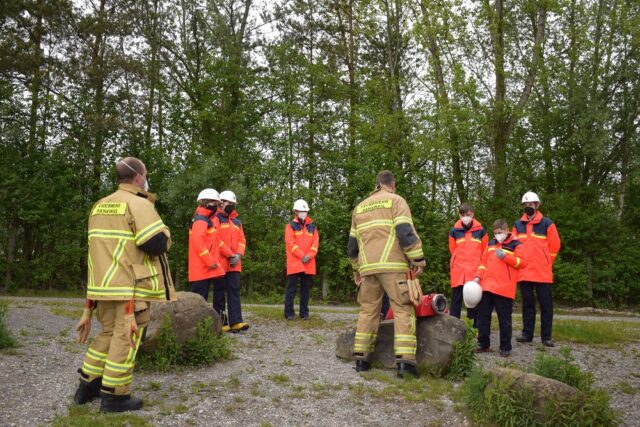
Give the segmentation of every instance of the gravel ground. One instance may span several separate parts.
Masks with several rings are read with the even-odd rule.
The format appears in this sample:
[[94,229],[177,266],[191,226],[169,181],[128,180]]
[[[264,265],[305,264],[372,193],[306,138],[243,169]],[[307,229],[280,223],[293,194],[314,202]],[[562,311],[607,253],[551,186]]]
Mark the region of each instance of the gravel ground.
[[[335,340],[342,329],[306,329],[282,321],[266,320],[245,310],[245,316],[253,325],[249,331],[231,336],[234,358],[211,367],[172,374],[136,374],[134,381],[134,394],[145,399],[145,408],[137,414],[148,418],[151,423],[161,426],[204,425],[229,426],[271,425],[276,426],[301,425],[343,426],[350,425],[402,425],[407,426],[442,425],[461,426],[470,424],[464,415],[456,410],[450,396],[429,397],[425,402],[409,402],[398,396],[373,397],[366,389],[383,389],[386,384],[377,380],[367,380],[356,374],[351,364],[342,362],[334,356]],[[73,343],[75,319],[68,316],[81,311],[82,300],[58,299],[4,298],[11,302],[7,322],[12,333],[21,342],[17,351],[0,355],[0,426],[47,425],[58,415],[66,414],[77,384],[77,369],[81,364],[86,346]],[[636,426],[640,417],[640,344],[636,342],[615,350],[563,343],[545,352],[558,355],[563,344],[570,346],[577,363],[594,374],[596,386],[608,389],[612,396],[612,406],[622,412],[624,425]],[[525,367],[531,364],[542,347],[538,344],[515,344],[508,364]],[[315,315],[328,322],[340,321],[356,325],[353,309],[322,307]],[[506,363],[495,353],[481,354],[477,363],[488,366]],[[621,320],[617,317],[590,316],[582,314],[576,318],[591,320]],[[92,411],[98,411],[99,400],[89,404]],[[96,333],[100,326],[94,321],[92,333]],[[631,317],[623,320],[636,321],[640,319]],[[491,342],[498,342],[497,332]]]

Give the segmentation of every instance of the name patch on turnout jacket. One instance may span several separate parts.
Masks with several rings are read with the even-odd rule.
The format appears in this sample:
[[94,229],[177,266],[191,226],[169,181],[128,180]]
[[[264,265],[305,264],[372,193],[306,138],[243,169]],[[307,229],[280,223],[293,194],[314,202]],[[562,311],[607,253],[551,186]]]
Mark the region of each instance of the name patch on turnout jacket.
[[124,215],[127,207],[127,203],[123,202],[117,203],[100,203],[95,206],[91,214],[92,215]]
[[392,208],[392,204],[393,204],[392,200],[388,199],[389,200],[384,200],[371,202],[357,207],[356,212],[358,214],[368,212],[379,209],[388,209]]

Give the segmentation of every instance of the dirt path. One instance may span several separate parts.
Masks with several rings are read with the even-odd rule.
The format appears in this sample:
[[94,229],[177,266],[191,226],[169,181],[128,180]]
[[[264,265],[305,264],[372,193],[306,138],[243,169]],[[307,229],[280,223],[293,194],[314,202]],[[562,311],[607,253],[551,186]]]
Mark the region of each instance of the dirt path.
[[[354,308],[317,307],[311,314],[325,320],[325,327],[305,330],[300,323],[266,319],[256,315],[247,306],[246,317],[253,323],[250,331],[232,336],[234,359],[208,368],[169,374],[137,374],[134,380],[134,393],[145,399],[145,409],[137,414],[160,426],[207,425],[245,425],[249,426],[318,425],[334,426],[357,425],[449,425],[454,426],[469,425],[464,415],[455,409],[450,391],[459,385],[454,384],[446,394],[434,393],[417,402],[380,392],[389,384],[375,379],[366,379],[355,373],[351,365],[334,358],[335,339],[345,326],[336,327],[338,321],[348,325],[355,324]],[[77,384],[77,373],[86,347],[73,343],[74,314],[80,312],[82,300],[57,299],[3,298],[11,301],[7,324],[22,346],[13,354],[0,354],[0,425],[40,425],[49,423],[58,415],[65,415]],[[591,348],[587,346],[570,345],[577,363],[593,372],[597,386],[606,387],[612,394],[614,407],[622,411],[626,425],[637,425],[640,413],[636,392],[640,393],[640,342],[618,349]],[[537,344],[515,345],[510,364],[527,367],[542,348]],[[494,354],[482,354],[477,363],[491,365],[504,362]],[[579,316],[589,320],[608,320],[602,317]],[[551,354],[559,353],[560,345],[546,351]],[[98,401],[90,405],[92,411],[98,411]],[[99,326],[94,322],[94,334]]]

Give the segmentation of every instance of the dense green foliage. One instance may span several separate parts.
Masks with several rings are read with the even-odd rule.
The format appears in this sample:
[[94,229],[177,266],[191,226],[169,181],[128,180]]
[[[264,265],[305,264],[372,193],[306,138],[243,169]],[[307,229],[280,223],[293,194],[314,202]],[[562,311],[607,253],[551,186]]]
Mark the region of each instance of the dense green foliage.
[[0,349],[12,348],[16,346],[16,343],[9,330],[6,324],[6,317],[8,309],[8,303],[5,301],[0,301]]
[[159,194],[158,209],[173,233],[172,268],[179,288],[186,287],[187,229],[198,192],[206,186],[236,191],[248,241],[243,280],[246,290],[258,293],[282,293],[285,282],[283,231],[293,200],[305,197],[321,233],[318,283],[327,283],[331,299],[348,300],[355,294],[345,253],[351,208],[371,190],[376,172],[385,167],[397,173],[400,194],[408,200],[428,258],[425,284],[429,291],[448,291],[447,233],[461,201],[473,202],[477,217],[487,225],[500,216],[512,221],[520,215],[519,198],[527,189],[541,193],[542,211],[556,222],[564,244],[556,265],[556,298],[574,304],[622,305],[640,303],[640,245],[633,229],[640,219],[639,108],[640,3],[632,1],[502,0],[491,2],[376,0],[304,0],[257,2],[250,0],[175,1],[159,0],[8,0],[0,10],[0,264],[5,289],[83,289],[86,275],[87,214],[93,202],[114,190],[113,161],[125,155],[139,156],[147,165],[152,190]]
[[165,314],[157,340],[156,348],[153,352],[140,354],[136,365],[139,369],[160,372],[167,372],[175,369],[180,366],[191,366],[198,367],[209,366],[220,360],[228,359],[231,354],[227,337],[214,334],[212,327],[213,322],[211,318],[203,319],[197,326],[196,336],[188,340],[183,344],[179,344],[176,339],[176,335],[173,330],[170,316]]
[[589,372],[584,372],[572,362],[569,350],[564,350],[561,358],[543,355],[538,357],[532,369],[536,374],[564,382],[581,391],[574,398],[567,400],[549,398],[543,408],[535,408],[533,393],[525,388],[513,388],[513,381],[507,378],[499,379],[491,374],[476,368],[467,379],[460,390],[460,397],[471,413],[475,422],[482,425],[513,426],[612,426],[617,425],[618,417],[609,405],[610,397],[606,391],[591,388],[592,376]]

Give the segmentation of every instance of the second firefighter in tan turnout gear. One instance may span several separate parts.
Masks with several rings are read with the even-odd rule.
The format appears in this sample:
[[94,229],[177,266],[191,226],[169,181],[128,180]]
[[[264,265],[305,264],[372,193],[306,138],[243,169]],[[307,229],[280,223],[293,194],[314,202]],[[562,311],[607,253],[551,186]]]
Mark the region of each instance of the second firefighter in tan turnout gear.
[[154,207],[155,197],[148,189],[146,168],[140,160],[130,157],[117,162],[116,173],[119,185],[118,190],[97,202],[93,207],[89,216],[88,293],[84,313],[77,327],[79,342],[86,341],[90,328],[91,312],[95,311],[102,328],[89,347],[80,370],[80,384],[75,396],[76,403],[82,404],[95,397],[102,396],[101,412],[117,412],[140,409],[143,401],[131,397],[130,393],[135,357],[150,318],[149,302],[175,300],[175,294],[166,255],[171,243],[170,231],[163,222]]
[[359,287],[358,300],[360,307],[355,337],[354,352],[356,359],[356,371],[362,371],[370,369],[371,355],[375,346],[380,319],[379,315],[384,292],[388,293],[394,314],[394,348],[399,377],[405,374],[418,375],[415,365],[416,342],[415,329],[415,318],[410,298],[408,283],[409,272],[413,271],[416,276],[420,275],[425,264],[421,241],[415,230],[408,204],[403,198],[395,193],[396,188],[394,174],[388,170],[378,173],[375,191],[366,199],[357,205],[352,214],[352,222],[347,251],[353,267],[355,280]]

